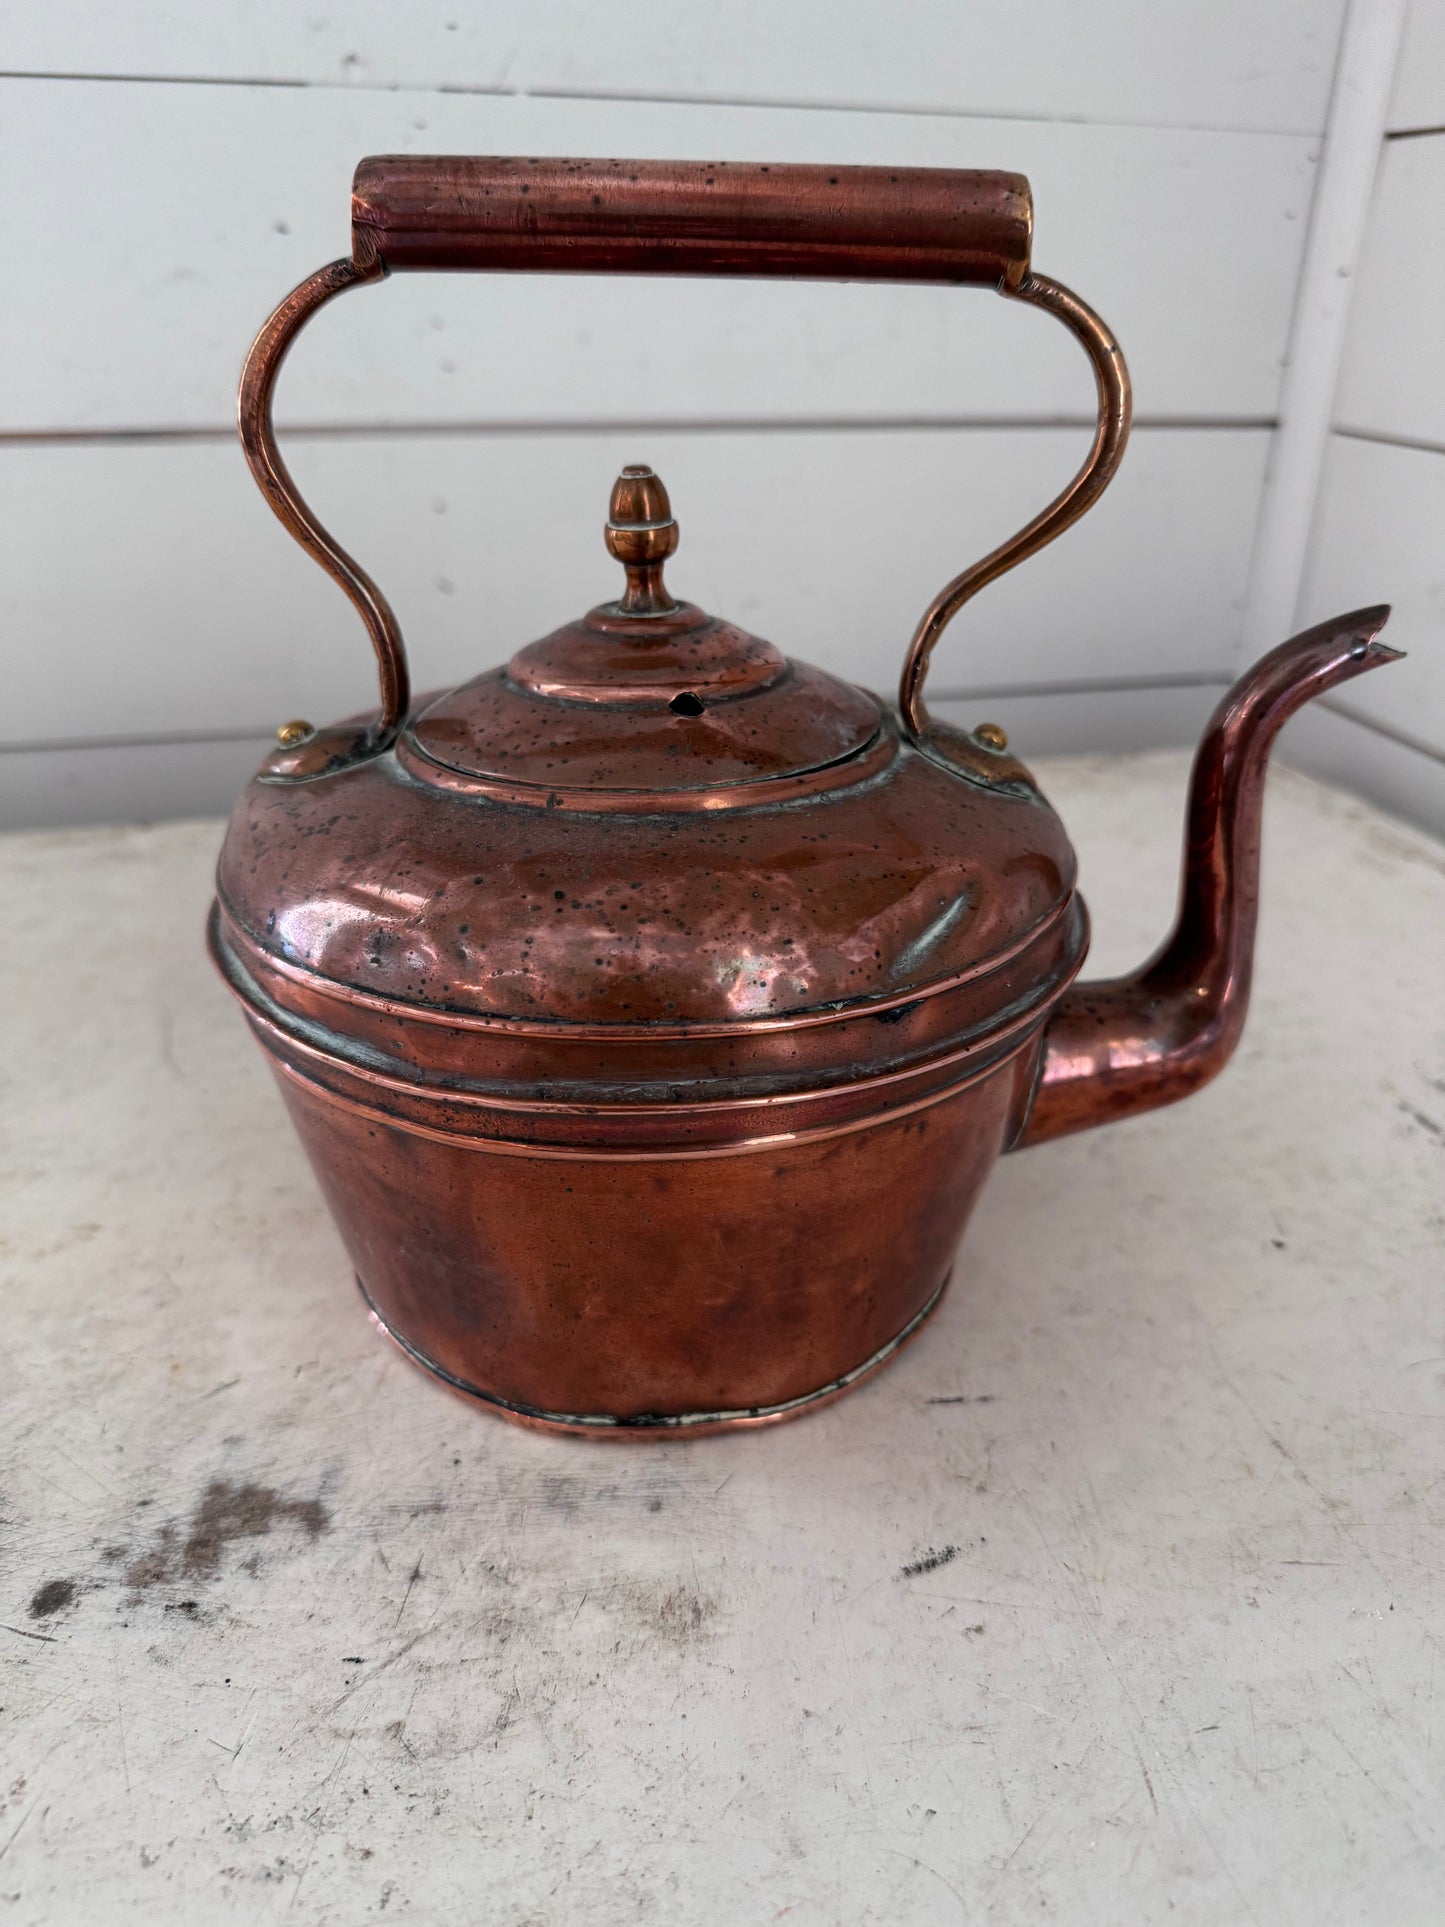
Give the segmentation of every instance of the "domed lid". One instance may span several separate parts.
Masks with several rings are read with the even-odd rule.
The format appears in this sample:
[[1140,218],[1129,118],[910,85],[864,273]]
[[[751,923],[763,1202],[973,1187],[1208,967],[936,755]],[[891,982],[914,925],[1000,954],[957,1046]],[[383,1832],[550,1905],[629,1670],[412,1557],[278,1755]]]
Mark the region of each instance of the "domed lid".
[[772,644],[671,596],[662,569],[680,541],[665,487],[649,466],[624,468],[612,492],[605,544],[627,573],[624,593],[517,652],[510,661],[433,700],[415,717],[399,752],[413,777],[521,802],[638,808],[644,796],[658,807],[696,808],[720,792],[802,778],[856,756],[879,737],[882,713],[875,698],[818,670],[790,661]]

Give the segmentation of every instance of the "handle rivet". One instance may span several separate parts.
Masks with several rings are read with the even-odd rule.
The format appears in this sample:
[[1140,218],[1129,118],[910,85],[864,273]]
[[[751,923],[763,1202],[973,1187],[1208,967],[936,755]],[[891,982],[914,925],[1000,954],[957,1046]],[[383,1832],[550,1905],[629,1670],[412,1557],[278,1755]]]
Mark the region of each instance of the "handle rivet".
[[295,719],[282,724],[276,731],[276,740],[280,746],[289,748],[301,744],[314,734],[314,727],[307,720]]
[[1008,737],[1003,728],[994,723],[986,722],[977,726],[973,733],[976,740],[984,746],[1000,752],[1008,748]]

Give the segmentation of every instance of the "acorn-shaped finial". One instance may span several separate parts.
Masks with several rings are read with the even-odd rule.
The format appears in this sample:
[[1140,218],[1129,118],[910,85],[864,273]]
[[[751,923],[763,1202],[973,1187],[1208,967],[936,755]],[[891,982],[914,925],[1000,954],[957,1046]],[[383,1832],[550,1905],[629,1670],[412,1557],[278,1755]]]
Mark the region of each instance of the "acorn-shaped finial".
[[668,614],[678,606],[663,584],[663,564],[676,550],[680,537],[665,486],[648,465],[637,464],[624,467],[613,487],[604,539],[611,554],[626,568],[627,588],[615,606],[623,613],[633,615]]

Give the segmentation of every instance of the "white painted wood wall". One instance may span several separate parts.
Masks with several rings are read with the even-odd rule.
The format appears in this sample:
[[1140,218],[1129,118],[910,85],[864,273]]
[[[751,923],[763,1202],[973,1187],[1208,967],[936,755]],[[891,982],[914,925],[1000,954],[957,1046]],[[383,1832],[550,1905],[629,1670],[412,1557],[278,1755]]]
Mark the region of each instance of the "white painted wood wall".
[[[1304,335],[1341,331],[1303,298],[1329,249],[1310,239],[1347,0],[1114,0],[1081,8],[1060,0],[671,0],[491,0],[353,0],[323,11],[276,0],[16,0],[0,18],[0,123],[7,289],[0,311],[0,585],[8,690],[0,730],[0,817],[14,824],[222,810],[282,718],[345,714],[371,700],[370,652],[348,605],[275,525],[249,480],[231,427],[235,375],[254,327],[295,280],[346,249],[349,173],[366,151],[516,151],[1001,166],[1028,173],[1038,200],[1036,261],[1099,307],[1124,341],[1136,378],[1137,432],[1119,480],[1094,515],[960,619],[934,669],[951,714],[1003,721],[1023,753],[1189,740],[1266,613],[1289,603],[1256,552],[1272,489],[1304,529],[1318,478],[1299,473],[1321,385],[1281,380]],[[651,460],[667,478],[684,531],[675,586],[800,653],[890,693],[914,616],[943,579],[1005,535],[1070,473],[1087,441],[1092,384],[1080,353],[1050,322],[975,291],[724,283],[404,276],[343,303],[310,330],[285,372],[278,412],[294,469],[321,513],[394,597],[422,687],[459,679],[612,591],[599,525],[617,464]],[[1445,140],[1390,141],[1304,592],[1311,611],[1394,593],[1417,654],[1350,709],[1426,745],[1411,751],[1337,713],[1307,751],[1381,794],[1383,761],[1445,744],[1428,487],[1445,496],[1445,401],[1428,280],[1445,281],[1435,177],[1445,174]],[[1394,111],[1445,121],[1440,0],[1417,0],[1417,56]],[[1350,20],[1374,22],[1377,68],[1401,0],[1352,0]],[[1435,804],[1401,778],[1388,796],[1417,815]]]
[[1334,609],[1386,598],[1395,604],[1389,640],[1411,652],[1408,661],[1328,698],[1293,725],[1295,758],[1437,831],[1445,831],[1445,330],[1445,0],[1411,0],[1373,173],[1373,191],[1353,289],[1299,602],[1299,620],[1309,622]]

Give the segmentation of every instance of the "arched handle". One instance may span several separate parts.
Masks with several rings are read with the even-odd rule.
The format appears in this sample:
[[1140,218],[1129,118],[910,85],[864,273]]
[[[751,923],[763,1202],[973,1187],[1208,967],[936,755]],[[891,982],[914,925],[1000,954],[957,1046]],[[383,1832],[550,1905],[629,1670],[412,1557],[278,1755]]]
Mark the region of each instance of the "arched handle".
[[[270,316],[254,340],[243,367],[238,397],[238,423],[242,444],[252,474],[274,513],[296,540],[338,582],[359,612],[370,636],[377,659],[381,706],[375,729],[346,745],[326,744],[329,761],[340,748],[358,752],[386,746],[396,735],[410,705],[409,671],[399,624],[385,596],[358,563],[335,541],[306,505],[281,455],[275,437],[272,407],[274,387],[284,360],[300,329],[324,304],[353,287],[383,277],[385,271],[375,259],[364,264],[344,258],[328,265],[299,285]],[[297,758],[303,765],[315,762],[315,749],[303,736]],[[286,725],[280,733],[283,744],[296,740],[297,725]]]
[[353,255],[320,270],[292,292],[262,327],[245,362],[239,394],[240,435],[252,473],[279,520],[347,593],[368,629],[378,661],[381,707],[376,723],[360,737],[325,731],[286,758],[288,773],[311,774],[390,743],[405,717],[410,692],[399,623],[381,591],[311,514],[279,454],[272,417],[272,394],[284,357],[302,326],[335,295],[393,272],[416,269],[720,275],[989,285],[1059,316],[1083,343],[1093,362],[1099,393],[1099,423],[1088,459],[1068,488],[1019,534],[946,586],[925,614],[908,650],[899,697],[905,726],[916,739],[927,725],[921,690],[931,652],[948,621],[981,587],[1045,545],[1087,509],[1113,476],[1129,430],[1129,380],[1117,343],[1093,312],[1061,286],[1031,272],[1032,200],[1027,180],[1016,174],[973,170],[475,157],[380,156],[361,161],[352,186]]
[[1098,315],[1063,285],[1030,271],[1016,287],[1001,286],[1002,294],[1040,307],[1062,320],[1082,343],[1094,369],[1099,409],[1093,441],[1086,459],[1068,486],[1041,512],[1010,539],[945,585],[924,613],[909,645],[900,681],[899,707],[905,728],[916,742],[926,733],[928,716],[921,696],[932,652],[947,625],[980,590],[1047,545],[1087,511],[1113,478],[1127,443],[1132,413],[1132,391],[1127,367],[1117,341]]

